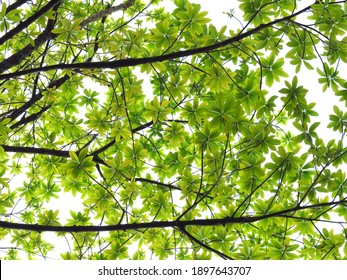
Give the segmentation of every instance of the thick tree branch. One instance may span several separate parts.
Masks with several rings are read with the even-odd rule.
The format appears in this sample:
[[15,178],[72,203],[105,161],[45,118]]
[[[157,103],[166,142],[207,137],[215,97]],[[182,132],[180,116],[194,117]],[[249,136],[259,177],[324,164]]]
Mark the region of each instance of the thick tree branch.
[[[95,156],[105,151],[116,143],[116,140],[114,139],[105,145],[106,146],[101,147],[93,152],[92,151],[91,155],[95,155]],[[148,122],[139,126],[139,127],[132,129],[131,132],[134,133],[149,127],[152,125],[153,125],[153,121],[149,121],[151,122]]]
[[188,232],[185,228],[180,228],[181,232],[187,236],[191,241],[196,243],[200,246],[212,252],[213,252],[218,255],[224,259],[227,259],[232,260],[234,259],[221,252],[213,248],[199,240]]
[[56,5],[60,3],[62,1],[60,0],[52,0],[45,6],[37,12],[30,17],[24,21],[23,21],[14,28],[11,30],[6,32],[0,39],[0,45],[4,44],[6,41],[12,38],[20,32],[26,28],[36,20],[47,12]]
[[170,189],[181,190],[180,188],[171,184],[168,184],[160,182],[157,181],[144,178],[135,178],[136,183],[137,182],[146,183],[162,186],[166,187]]
[[[50,156],[55,156],[60,157],[69,158],[69,152],[64,150],[59,150],[43,148],[29,147],[12,146],[6,145],[0,145],[6,152],[11,152],[29,154],[38,154]],[[93,161],[97,163],[99,163],[105,165],[105,162],[97,156],[93,156]]]
[[[135,180],[136,182],[147,183],[160,186],[166,187],[172,190],[177,190],[182,191],[181,188],[178,187],[174,185],[166,183],[163,183],[158,181],[152,180],[145,178],[135,178]],[[196,191],[194,191],[194,193],[200,196],[203,196],[204,198],[208,198],[212,199],[214,197],[208,196],[207,197],[204,193],[200,193]]]
[[[13,119],[17,118],[19,116],[26,111],[31,107],[37,102],[42,99],[44,95],[43,94],[44,90],[35,95],[20,107],[13,110],[7,117]],[[54,88],[58,88],[70,78],[70,76],[66,75],[64,75],[64,76],[58,79],[53,81],[49,84],[47,88],[50,89]]]
[[29,0],[17,0],[6,8],[6,14],[7,14],[11,11],[18,8],[19,7],[23,5],[27,2],[29,2]]
[[85,20],[80,23],[80,26],[83,27],[87,26],[89,24],[105,17],[112,14],[113,13],[121,10],[125,10],[130,7],[134,4],[135,0],[129,0],[126,2],[121,4],[114,7],[110,7],[103,10],[97,13],[92,15]]
[[[0,75],[0,80],[12,78],[29,74],[40,72],[44,72],[52,70],[77,69],[111,69],[135,66],[171,60],[209,52],[228,45],[238,42],[255,34],[266,28],[273,26],[273,25],[287,21],[311,8],[311,5],[301,10],[286,17],[280,18],[265,24],[262,24],[255,28],[221,42],[211,45],[203,47],[175,52],[173,53],[156,56],[140,58],[136,58],[122,59],[114,61],[91,62],[85,63],[63,64],[50,65],[48,66],[34,68],[7,74]],[[1,63],[0,68],[1,70]]]
[[[31,44],[29,44],[19,51],[11,56],[0,63],[0,73],[1,73],[21,63],[24,59],[32,54],[36,50],[44,43],[49,40],[54,39],[58,35],[51,32],[53,30],[56,20],[57,19],[48,19],[47,25],[45,29],[34,41],[34,46]],[[134,4],[134,0],[128,0],[128,1],[115,7],[108,8],[88,18],[80,24],[80,27],[83,27],[90,23],[95,21],[108,15],[112,13],[123,9],[124,10],[128,8]],[[56,10],[61,2],[61,0],[53,0],[54,4],[52,7]],[[29,25],[31,23],[31,19],[30,21]],[[20,29],[20,27],[17,28]]]
[[5,150],[3,151],[10,152],[22,153],[31,154],[38,154],[55,156],[62,157],[69,157],[69,155],[68,151],[58,150],[44,148],[26,147],[13,146],[5,145],[1,145],[1,147]]
[[298,206],[284,210],[259,216],[225,217],[227,218],[211,219],[181,220],[163,221],[156,221],[140,223],[110,225],[102,226],[57,226],[47,225],[29,224],[15,223],[4,221],[0,221],[0,228],[23,230],[42,232],[93,232],[112,231],[135,230],[155,228],[167,228],[167,227],[183,229],[187,226],[214,226],[230,224],[244,224],[251,223],[270,218],[279,217],[291,218],[296,219],[296,217],[291,214],[299,211],[343,204],[347,203],[347,198],[342,200],[303,206]]
[[19,126],[24,125],[30,122],[32,122],[40,118],[41,115],[48,110],[51,106],[52,105],[48,105],[48,106],[43,107],[39,112],[32,114],[27,117],[24,117],[16,123],[10,126],[11,129],[15,129],[16,128]]
[[135,133],[149,127],[153,125],[153,121],[149,121],[151,122],[148,122],[137,127],[132,129],[132,133]]
[[[34,45],[30,44],[29,44],[19,51],[1,62],[0,65],[0,73],[4,72],[10,68],[19,64],[27,57],[29,56],[43,44],[47,41],[54,38],[57,35],[50,32],[53,30],[56,20],[57,19],[48,19],[46,27],[43,32],[39,35],[37,37],[34,41]],[[53,8],[54,10],[58,10],[59,5],[56,4]],[[58,2],[58,4],[60,3],[62,2]]]

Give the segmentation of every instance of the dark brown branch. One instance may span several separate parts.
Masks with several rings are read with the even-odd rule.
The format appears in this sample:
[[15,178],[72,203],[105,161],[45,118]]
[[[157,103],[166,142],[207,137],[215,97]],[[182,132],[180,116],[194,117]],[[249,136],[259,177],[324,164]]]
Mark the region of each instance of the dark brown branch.
[[[11,112],[6,113],[3,115],[7,115],[8,118],[14,119],[21,115],[21,114],[25,112],[36,103],[44,97],[43,93],[48,90],[52,89],[56,89],[63,85],[66,81],[70,79],[71,76],[70,76],[66,74],[65,75],[55,80],[51,81],[50,82],[48,86],[44,89],[40,90],[41,91],[37,94],[33,94],[31,98],[25,103],[20,107],[15,109],[12,109]],[[74,56],[73,61],[75,61],[78,57],[78,56]],[[17,124],[15,124],[10,128],[14,128]],[[92,57],[88,58],[92,60]]]
[[[182,191],[181,188],[180,188],[176,186],[171,184],[159,182],[157,181],[145,178],[135,178],[135,180],[136,182],[147,183],[160,186],[166,187],[172,190],[177,190]],[[200,196],[203,196],[212,199],[212,197],[210,196],[205,196],[205,194],[204,193],[200,193],[196,191],[194,191],[194,193]]]
[[86,26],[92,22],[94,22],[100,19],[112,14],[113,13],[121,10],[125,10],[132,6],[134,4],[135,0],[129,0],[126,2],[121,4],[114,7],[109,7],[97,13],[92,15],[85,20],[80,23],[81,28],[82,27]]
[[43,148],[29,147],[12,146],[6,145],[1,145],[1,147],[5,150],[3,151],[10,152],[20,153],[31,154],[38,154],[56,156],[61,157],[65,157],[65,158],[69,157],[69,155],[68,151],[59,150]]
[[[29,154],[38,154],[50,156],[55,156],[60,157],[69,158],[69,152],[64,150],[59,150],[44,148],[28,147],[14,146],[4,145],[0,145],[6,152],[11,152]],[[105,162],[97,156],[93,156],[93,161],[97,163],[105,165]]]
[[178,187],[171,184],[164,183],[153,180],[148,179],[144,178],[135,178],[135,181],[138,182],[146,183],[162,186],[166,187],[170,189],[180,190],[180,191],[182,190]]
[[40,118],[41,115],[48,110],[51,106],[51,105],[43,107],[39,112],[30,115],[30,116],[22,118],[21,120],[14,124],[9,127],[12,129],[17,128],[19,126],[24,125],[30,122],[32,122]]
[[[24,59],[32,54],[40,46],[47,41],[55,38],[58,35],[51,32],[53,30],[56,20],[57,19],[48,19],[47,25],[45,29],[34,41],[34,46],[31,44],[29,44],[19,51],[11,56],[0,63],[0,73],[1,73],[21,63]],[[134,4],[134,0],[128,0],[128,1],[115,7],[108,8],[90,17],[81,23],[80,26],[83,27],[88,24],[92,22],[108,15],[112,13],[120,10],[124,10],[128,8]],[[62,0],[54,0],[51,2],[58,2],[53,5],[54,11],[58,8]]]
[[95,156],[105,151],[116,143],[116,141],[114,140],[112,140],[104,146],[98,149],[91,153],[91,155],[94,155]]
[[43,15],[56,5],[62,1],[60,0],[53,0],[50,2],[45,6],[30,17],[24,21],[23,21],[14,28],[11,30],[5,33],[0,39],[0,45],[4,44],[6,41],[12,38],[20,32],[26,28],[37,19]]
[[[44,97],[43,92],[42,90],[41,92],[36,95],[35,95],[20,107],[13,110],[7,117],[13,119],[17,118],[19,116],[26,111],[37,102]],[[47,88],[50,89],[54,88],[58,88],[71,77],[67,76],[69,75],[64,75],[64,76],[50,83]]]
[[188,232],[185,228],[180,228],[181,232],[187,236],[191,241],[196,243],[200,246],[218,255],[224,259],[234,260],[231,257],[213,248],[199,240]]
[[17,0],[6,8],[6,14],[7,14],[13,10],[18,8],[19,7],[23,5],[27,2],[29,2],[29,0]]
[[[98,149],[90,154],[95,156],[105,151],[116,143],[116,141],[114,140],[112,140],[104,146]],[[152,125],[153,125],[153,121],[149,121],[151,122],[148,122],[139,126],[139,127],[132,129],[131,132],[134,133],[149,127]]]
[[318,208],[335,205],[344,204],[347,202],[346,197],[344,200],[315,204],[314,205],[298,206],[284,210],[259,216],[225,217],[227,218],[211,219],[181,220],[167,221],[156,221],[140,223],[122,224],[99,226],[92,225],[90,226],[59,226],[45,225],[31,224],[15,223],[4,221],[0,221],[0,228],[23,230],[42,232],[93,232],[112,231],[135,230],[155,228],[166,228],[168,227],[181,229],[187,226],[214,226],[230,224],[247,224],[270,218],[287,216],[284,217],[296,219],[297,218],[289,214],[299,211]]
[[148,122],[144,124],[140,125],[140,126],[133,129],[132,128],[132,133],[135,133],[149,127],[153,125],[153,121],[149,121],[151,122]]
[[[30,44],[27,45],[22,49],[16,53],[4,60],[0,63],[0,73],[4,72],[12,67],[17,65],[21,63],[25,58],[29,56],[43,44],[47,41],[57,36],[57,35],[52,33],[51,31],[53,30],[55,23],[56,19],[48,19],[46,27],[43,32],[39,35],[37,37],[34,41],[34,45]],[[55,9],[59,8],[57,4],[54,8]]]
[[[264,29],[279,23],[284,22],[310,9],[311,5],[291,15],[273,21],[266,24],[262,24],[255,28],[221,42],[211,45],[203,47],[187,50],[180,51],[168,54],[158,56],[139,58],[132,58],[113,61],[89,62],[85,63],[65,64],[59,64],[29,69],[12,73],[0,75],[0,80],[12,78],[33,73],[51,71],[49,70],[78,69],[112,69],[135,66],[166,61],[209,52],[228,45],[232,44],[259,32]],[[1,63],[0,68],[1,70]]]

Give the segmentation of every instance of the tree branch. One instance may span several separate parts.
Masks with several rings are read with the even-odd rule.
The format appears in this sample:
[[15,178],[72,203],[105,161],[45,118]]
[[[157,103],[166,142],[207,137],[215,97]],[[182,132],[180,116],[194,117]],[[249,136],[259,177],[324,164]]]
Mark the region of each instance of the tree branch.
[[52,105],[50,105],[43,107],[41,110],[36,113],[32,114],[27,117],[25,117],[20,120],[16,123],[10,126],[11,129],[17,128],[19,126],[24,125],[30,122],[32,122],[40,118],[41,115],[48,110],[51,106]]
[[187,226],[214,226],[230,224],[244,224],[251,223],[270,218],[279,217],[285,217],[286,219],[291,218],[296,219],[298,217],[286,215],[288,214],[307,209],[312,209],[335,205],[343,204],[347,202],[347,198],[342,200],[303,206],[298,206],[284,210],[259,216],[228,217],[224,218],[214,219],[179,220],[167,221],[156,221],[140,223],[122,224],[99,226],[92,225],[90,226],[56,226],[48,225],[30,224],[16,223],[4,221],[0,221],[0,228],[34,231],[41,232],[95,232],[114,231],[135,230],[155,228],[165,228],[169,227],[174,228],[183,228]]
[[192,241],[196,243],[200,246],[212,252],[213,252],[224,259],[227,259],[232,260],[234,259],[225,254],[211,247],[199,240],[191,234],[184,228],[180,228],[180,231],[184,234]]
[[[12,67],[21,63],[23,59],[31,55],[40,46],[47,41],[55,38],[58,35],[51,32],[54,27],[56,19],[48,19],[47,25],[45,29],[34,41],[34,46],[31,44],[29,44],[19,51],[11,56],[0,63],[0,73],[4,72]],[[128,0],[128,1],[115,7],[107,8],[96,14],[88,18],[80,24],[80,27],[84,27],[86,25],[110,14],[116,11],[123,10],[128,8],[134,4],[134,0]],[[58,8],[62,0],[52,0],[52,2],[40,10],[39,16],[41,16],[41,12],[42,10],[46,11],[45,7],[49,5],[53,6],[48,8],[54,7],[54,10]],[[24,25],[28,25],[37,19],[32,16],[24,22],[15,28],[18,33]],[[10,32],[16,32],[11,30]],[[12,33],[9,36],[13,36]],[[3,36],[8,36],[6,34]],[[11,38],[5,39],[7,40]]]
[[[55,23],[56,19],[48,19],[46,27],[43,32],[39,35],[37,37],[34,41],[34,45],[30,44],[27,45],[22,49],[16,53],[4,60],[0,63],[0,73],[4,72],[10,68],[19,64],[27,57],[31,55],[40,46],[48,40],[49,40],[55,37],[57,35],[50,32],[53,30]],[[57,9],[59,5],[55,4],[54,9]],[[57,2],[60,3],[62,2]]]
[[110,7],[103,10],[97,13],[92,15],[85,20],[80,23],[81,28],[82,27],[87,26],[87,25],[100,19],[112,14],[113,13],[118,11],[123,10],[123,11],[130,7],[134,4],[135,0],[129,0],[126,2],[121,4],[114,7]]
[[[58,150],[45,148],[27,147],[14,146],[4,145],[0,145],[6,152],[11,152],[29,154],[37,154],[60,157],[69,158],[69,152],[64,150]],[[93,157],[93,161],[101,164],[106,165],[105,162],[96,155],[91,154]]]
[[[103,152],[116,143],[116,140],[114,139],[105,145],[106,146],[101,147],[90,154],[95,156]],[[139,127],[132,129],[131,132],[134,133],[149,127],[152,125],[153,125],[153,121],[149,121],[151,122],[148,122],[139,126]]]
[[4,44],[5,42],[13,37],[21,31],[25,29],[26,28],[37,19],[43,15],[56,5],[60,3],[62,1],[60,0],[53,0],[50,2],[45,6],[26,20],[21,22],[16,27],[11,30],[6,32],[0,39],[0,45]]
[[[52,70],[77,69],[112,69],[135,66],[166,61],[209,52],[228,45],[232,44],[259,32],[264,29],[279,23],[284,22],[310,9],[311,5],[301,10],[286,17],[281,18],[265,24],[262,24],[255,28],[221,42],[203,47],[193,49],[185,50],[163,55],[150,57],[122,59],[114,61],[89,62],[85,63],[65,64],[59,64],[40,67],[25,70],[7,74],[0,75],[0,80],[8,79],[38,72],[44,72]],[[1,63],[0,68],[1,70]]]
[[29,2],[29,0],[17,0],[6,8],[6,14],[7,14],[11,11],[15,9],[16,9],[22,5],[23,5],[27,2]]
[[[20,107],[15,109],[9,114],[8,114],[7,118],[15,119],[16,118],[27,110],[37,102],[44,97],[43,92],[45,90],[43,90],[36,95],[35,95]],[[58,88],[71,77],[67,76],[69,75],[64,75],[64,76],[50,83],[47,88],[50,89],[54,88]]]

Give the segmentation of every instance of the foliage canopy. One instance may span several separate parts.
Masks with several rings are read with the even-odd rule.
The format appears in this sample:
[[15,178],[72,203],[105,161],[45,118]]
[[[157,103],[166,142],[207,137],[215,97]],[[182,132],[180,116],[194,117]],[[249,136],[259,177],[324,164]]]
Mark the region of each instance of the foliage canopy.
[[[326,135],[319,135],[319,113],[308,99],[309,89],[303,84],[308,77],[321,85],[321,93],[334,95],[347,105],[347,82],[338,71],[347,61],[347,1],[243,0],[225,2],[226,27],[217,28],[197,1],[131,0],[121,3],[114,1],[18,0],[12,3],[3,2],[0,11],[0,241],[11,245],[1,247],[1,257],[5,259],[50,257],[54,250],[60,250],[62,259],[206,259],[218,257],[226,259],[347,259],[347,178],[343,168],[347,161],[346,131],[347,111],[339,106],[333,106]],[[53,241],[48,232],[55,232]],[[56,240],[64,240],[64,246]]]

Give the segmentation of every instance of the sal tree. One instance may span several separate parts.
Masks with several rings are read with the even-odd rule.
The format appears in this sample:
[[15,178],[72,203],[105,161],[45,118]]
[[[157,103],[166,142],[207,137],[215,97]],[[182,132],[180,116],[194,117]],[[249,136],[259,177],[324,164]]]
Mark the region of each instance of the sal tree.
[[[347,16],[347,1],[244,0],[225,1],[224,26],[218,29],[197,1],[177,0],[173,1],[145,0],[118,1],[19,0],[2,2],[0,16],[0,216],[1,259],[26,258],[101,259],[208,259],[213,258],[236,259],[346,259],[347,253],[347,177],[343,169],[347,161],[346,133],[347,115],[344,105],[347,100],[347,82],[339,72],[347,61]],[[307,86],[307,78],[320,86],[314,93],[317,99],[323,95],[340,98],[342,106],[333,106],[326,121],[307,97],[312,93]],[[326,135],[317,131],[326,128]]]

